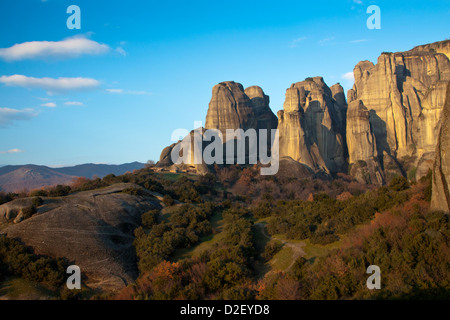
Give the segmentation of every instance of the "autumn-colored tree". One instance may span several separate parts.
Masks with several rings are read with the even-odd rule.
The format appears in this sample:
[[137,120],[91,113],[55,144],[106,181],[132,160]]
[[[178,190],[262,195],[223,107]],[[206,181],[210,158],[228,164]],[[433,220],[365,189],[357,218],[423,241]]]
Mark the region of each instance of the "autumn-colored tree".
[[82,189],[82,187],[90,181],[88,178],[84,177],[76,177],[72,180],[71,185],[73,189]]

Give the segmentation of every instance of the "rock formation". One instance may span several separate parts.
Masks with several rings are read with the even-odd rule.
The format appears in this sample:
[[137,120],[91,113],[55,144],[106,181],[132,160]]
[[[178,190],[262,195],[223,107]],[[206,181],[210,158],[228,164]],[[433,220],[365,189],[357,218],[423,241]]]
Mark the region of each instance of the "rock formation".
[[249,87],[244,90],[242,85],[233,81],[227,81],[214,86],[212,92],[212,96],[207,113],[205,127],[205,129],[215,129],[219,130],[225,135],[227,129],[241,129],[245,130],[250,129],[276,129],[277,125],[277,119],[269,107],[269,98],[260,87],[256,86]]
[[[108,290],[120,289],[125,286],[137,276],[137,271],[135,251],[132,244],[134,239],[133,230],[140,225],[141,215],[146,211],[160,207],[159,203],[150,192],[134,184],[118,184],[103,189],[83,192],[59,198],[43,198],[44,203],[32,217],[21,222],[4,228],[0,232],[12,238],[18,238],[28,246],[32,246],[36,253],[56,257],[64,257],[80,267],[82,273],[88,277],[88,283],[92,288],[99,287]],[[1,219],[3,223],[15,220],[23,207],[31,204],[31,198],[15,200],[0,206]],[[136,196],[121,192],[128,188],[138,188],[144,193],[148,193],[148,196]]]
[[[367,131],[367,136],[374,135],[376,147],[371,156],[377,159],[384,171],[384,175],[387,180],[391,178],[394,172],[408,171],[423,175],[427,170],[431,162],[426,160],[433,159],[436,145],[436,139],[440,125],[439,119],[444,103],[446,85],[450,78],[450,63],[445,51],[448,55],[448,43],[444,42],[417,47],[407,52],[389,53],[382,53],[376,65],[368,61],[363,61],[357,64],[354,70],[355,84],[348,94],[348,103],[362,104],[369,112],[369,119],[371,131]],[[357,150],[366,142],[354,142],[355,136],[347,132],[347,142],[349,146],[350,164],[360,160],[366,161],[368,157],[367,150],[363,151]],[[394,171],[386,172],[385,158],[392,160],[391,168],[396,167]],[[348,130],[353,125],[347,124]]]
[[[342,87],[338,84],[328,87],[321,77],[308,78],[304,81],[292,84],[287,90],[283,109],[277,113],[278,119],[270,110],[268,97],[260,87],[253,86],[246,89],[240,84],[232,81],[224,82],[214,86],[207,114],[205,129],[218,129],[224,134],[227,129],[279,129],[279,158],[290,158],[308,167],[316,173],[334,174],[340,172],[348,172],[359,181],[378,184],[388,183],[394,176],[402,175],[418,179],[426,174],[433,165],[441,115],[445,99],[445,90],[450,77],[450,41],[443,41],[416,47],[410,51],[393,53],[382,53],[375,65],[368,61],[359,62],[354,69],[355,85],[348,92],[348,105]],[[168,156],[176,145],[164,149],[158,166],[172,166]]]
[[354,177],[358,182],[372,184],[383,184],[383,177],[379,163],[374,154],[376,154],[376,142],[369,120],[369,112],[363,104],[361,100],[356,100],[349,103],[347,115],[347,128],[346,132],[347,136],[347,144],[349,152],[349,163],[351,163],[349,170],[350,175]]
[[250,99],[252,103],[252,107],[256,121],[256,125],[255,130],[264,129],[268,130],[269,135],[271,130],[277,128],[278,120],[277,118],[270,108],[269,104],[270,102],[269,96],[265,95],[264,91],[260,87],[256,86],[252,86],[245,89],[245,93]]
[[278,126],[280,138],[280,157],[289,157],[307,166],[317,172],[335,173],[345,169],[345,141],[343,137],[344,131],[346,105],[342,87],[338,85],[333,86],[333,91],[325,84],[322,77],[315,77],[293,84],[287,89],[284,109],[278,112],[279,121]]
[[213,87],[212,96],[207,113],[205,127],[207,129],[216,129],[221,130],[224,135],[226,130],[227,129],[234,129],[241,128],[245,130],[249,128],[256,128],[256,119],[250,98],[245,94],[243,86],[239,83],[230,81],[226,82],[223,82]]
[[[245,89],[241,84],[231,81],[227,81],[214,86],[212,92],[212,96],[207,113],[206,119],[205,128],[198,128],[202,133],[206,130],[219,130],[223,136],[223,142],[227,141],[226,130],[229,129],[235,130],[240,129],[246,130],[253,129],[257,130],[262,129],[267,129],[267,148],[270,153],[271,143],[271,129],[276,129],[278,120],[269,107],[269,98],[259,86],[252,86]],[[204,173],[210,172],[210,168],[203,162],[199,164],[195,164],[194,159],[194,131],[190,132],[191,148],[186,156],[189,160],[189,164],[174,164],[171,157],[172,151],[176,153],[181,146],[181,141],[166,148],[162,151],[157,167],[167,167],[171,170],[191,171],[203,174]],[[199,149],[202,152],[210,144],[204,141]],[[224,146],[223,153],[224,157],[222,162],[226,163],[226,150]],[[189,140],[189,137],[185,137],[183,141]],[[257,137],[259,142],[259,134]]]
[[422,51],[429,52],[441,53],[445,54],[450,60],[450,40],[443,40],[445,41],[441,41],[423,45],[416,46],[412,51],[418,51],[418,52]]
[[303,164],[296,161],[289,157],[281,157],[279,165],[279,170],[276,175],[278,178],[297,179],[309,179],[314,177],[314,172],[310,168]]
[[441,210],[446,212],[450,212],[450,193],[449,189],[450,183],[450,82],[447,87],[446,101],[442,116],[441,122],[442,122],[436,148],[435,160],[433,168],[433,180],[432,195],[431,210]]

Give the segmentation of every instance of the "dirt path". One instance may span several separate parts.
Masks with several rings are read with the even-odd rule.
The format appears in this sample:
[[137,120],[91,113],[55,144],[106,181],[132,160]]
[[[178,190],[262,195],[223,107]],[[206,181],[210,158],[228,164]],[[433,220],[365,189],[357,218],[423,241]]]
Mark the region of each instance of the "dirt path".
[[280,241],[283,245],[283,246],[287,247],[291,249],[293,253],[292,256],[292,262],[286,270],[288,270],[292,267],[296,260],[300,257],[304,257],[306,254],[303,248],[306,245],[303,243],[295,243],[284,240],[276,237],[272,237],[269,235],[267,233],[264,223],[255,223],[254,225],[258,228],[260,229],[262,235],[269,240],[275,240]]

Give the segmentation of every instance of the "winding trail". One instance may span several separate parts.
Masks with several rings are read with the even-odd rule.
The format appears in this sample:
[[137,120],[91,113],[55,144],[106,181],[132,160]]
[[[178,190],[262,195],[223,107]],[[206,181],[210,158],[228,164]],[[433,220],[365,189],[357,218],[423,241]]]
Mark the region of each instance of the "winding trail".
[[265,224],[260,222],[261,223],[255,223],[254,225],[258,228],[260,229],[262,235],[270,241],[271,240],[275,240],[279,241],[285,246],[291,249],[292,249],[292,262],[288,267],[286,270],[288,270],[293,266],[295,262],[299,257],[303,257],[307,255],[306,254],[303,248],[306,245],[303,243],[293,243],[276,237],[272,237],[268,235],[265,227]]

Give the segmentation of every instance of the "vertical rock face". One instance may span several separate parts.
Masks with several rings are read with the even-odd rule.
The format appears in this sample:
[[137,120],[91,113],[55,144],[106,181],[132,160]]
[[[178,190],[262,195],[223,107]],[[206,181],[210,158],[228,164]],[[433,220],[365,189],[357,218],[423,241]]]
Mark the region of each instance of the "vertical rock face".
[[345,163],[344,153],[345,149],[345,142],[343,138],[346,106],[345,97],[339,93],[344,92],[340,85],[333,86],[333,92],[324,82],[322,77],[315,77],[293,84],[287,89],[284,110],[278,112],[278,126],[280,138],[280,157],[290,157],[295,160],[306,165],[316,171],[324,171],[329,174],[343,170]]
[[[376,64],[368,61],[359,62],[354,69],[355,85],[347,92],[348,104],[343,89],[339,84],[328,87],[321,77],[308,78],[304,81],[293,84],[286,91],[286,98],[282,109],[275,117],[269,106],[269,98],[260,87],[254,86],[245,89],[241,84],[232,81],[224,82],[214,86],[207,114],[205,129],[218,129],[225,135],[227,129],[279,129],[279,154],[281,158],[289,157],[317,172],[333,173],[349,171],[358,181],[379,184],[388,183],[396,174],[418,179],[426,174],[432,168],[435,159],[436,143],[441,125],[441,115],[445,102],[446,87],[450,79],[450,41],[443,41],[416,47],[410,51],[393,53],[382,53]],[[171,164],[167,156],[175,146],[163,150],[160,161],[161,165]]]
[[356,100],[349,103],[347,115],[347,141],[349,152],[349,162],[354,164],[357,160],[361,160],[365,161],[373,159],[374,155],[376,155],[376,147],[375,138],[370,123],[370,117],[368,109],[366,108],[361,100]]
[[248,88],[244,90],[243,86],[239,83],[231,81],[229,82],[223,82],[215,86],[212,91],[212,96],[207,113],[205,129],[217,129],[225,133],[226,129],[242,129],[246,130],[251,128],[256,129],[276,129],[277,122],[276,117],[271,110],[269,106],[269,98],[260,87],[254,86]]
[[[416,47],[408,52],[384,53],[379,57],[376,65],[367,61],[359,62],[354,70],[355,84],[348,94],[349,103],[360,99],[369,112],[369,120],[376,143],[376,151],[372,155],[378,158],[384,170],[384,153],[395,161],[405,164],[405,170],[416,168],[418,173],[425,174],[428,168],[417,168],[418,165],[429,165],[429,159],[433,158],[436,145],[436,139],[440,125],[440,117],[444,104],[445,90],[447,83],[450,79],[450,62],[445,52],[448,52],[448,45],[441,44]],[[353,137],[346,137],[349,144],[349,154],[357,155],[358,151],[352,150],[354,143],[351,147],[349,140]],[[360,160],[352,156],[350,163]],[[437,53],[439,49],[442,53]]]
[[432,199],[431,208],[434,210],[441,210],[446,212],[450,212],[450,193],[449,189],[450,179],[450,82],[447,87],[446,100],[445,106],[442,115],[442,121],[436,149],[435,160],[433,168],[433,180]]
[[278,120],[277,118],[270,108],[269,104],[270,102],[269,96],[265,95],[264,91],[258,86],[252,86],[247,88],[246,88],[244,92],[248,96],[252,103],[252,107],[256,120],[256,125],[255,129],[266,129],[268,130],[277,128]]
[[347,121],[347,128],[346,132],[347,136],[347,144],[349,152],[349,163],[351,164],[349,172],[359,183],[380,184],[384,183],[379,162],[377,159],[376,142],[370,122],[370,113],[361,100],[355,100],[348,104]]
[[445,54],[450,60],[450,40],[443,40],[445,41],[441,41],[423,45],[418,46],[413,49],[413,51],[423,51],[430,52],[441,53]]
[[[200,134],[209,129],[213,129],[221,131],[225,142],[226,140],[226,129],[242,129],[244,130],[253,129],[257,130],[262,129],[267,129],[267,152],[270,152],[271,142],[271,129],[277,129],[278,120],[271,110],[269,105],[270,99],[259,86],[248,87],[246,90],[240,83],[230,81],[223,82],[213,87],[212,96],[207,113],[205,127],[197,130],[202,130]],[[191,150],[187,151],[186,159],[190,159],[190,163],[186,165],[174,165],[171,159],[172,152],[177,152],[177,148],[180,149],[181,141],[166,148],[162,151],[157,167],[175,166],[178,170],[191,170],[200,173],[206,173],[209,171],[208,166],[203,162],[194,165],[194,131],[190,133],[191,145]],[[203,151],[209,144],[209,142],[203,142],[198,150]],[[224,149],[224,162],[226,162],[225,147]],[[185,137],[184,141],[188,140],[190,137]]]

